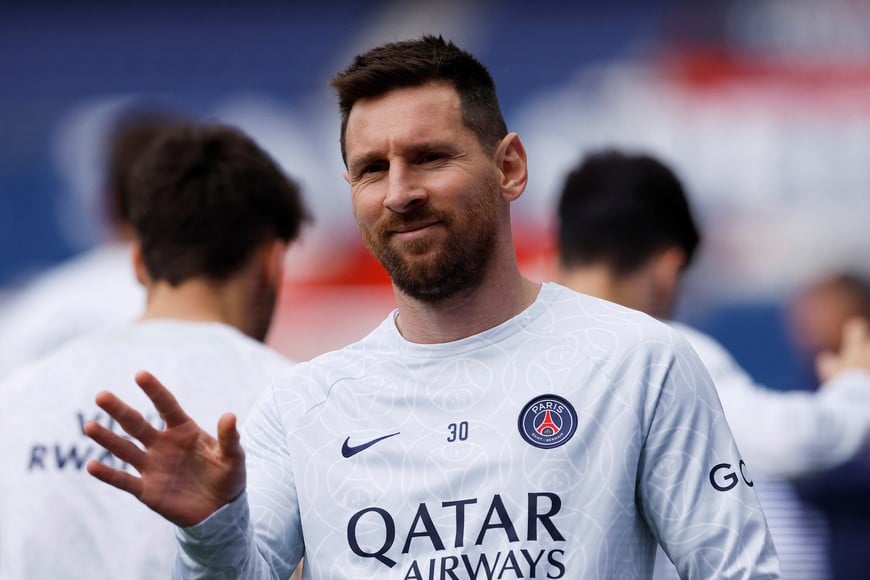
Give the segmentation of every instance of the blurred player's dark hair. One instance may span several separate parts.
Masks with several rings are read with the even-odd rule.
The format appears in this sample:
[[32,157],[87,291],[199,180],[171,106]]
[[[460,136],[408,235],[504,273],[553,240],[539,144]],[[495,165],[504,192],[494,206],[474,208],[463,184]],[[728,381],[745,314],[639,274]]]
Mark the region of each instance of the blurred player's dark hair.
[[682,184],[673,172],[661,162],[647,155],[631,155],[610,149],[589,154],[569,174],[563,185],[557,210],[560,259],[565,267],[605,262],[618,276],[633,272],[657,253],[669,247],[678,246],[685,254],[684,268],[690,263],[700,239]]
[[439,36],[425,35],[419,39],[388,43],[357,56],[349,67],[335,75],[330,83],[338,92],[341,115],[341,151],[345,157],[345,134],[350,111],[357,100],[381,96],[394,89],[422,86],[431,82],[449,82],[457,91],[461,101],[463,123],[475,133],[485,151],[492,151],[507,133],[507,127],[499,106],[494,82],[487,68],[471,54]]
[[129,185],[130,216],[140,242],[145,265],[152,278],[176,285],[190,277],[201,276],[216,280],[225,279],[244,266],[258,246],[272,239],[279,239],[289,242],[296,239],[304,222],[310,219],[298,187],[258,145],[238,129],[220,124],[186,125],[167,130],[134,166]]
[[139,103],[125,109],[113,123],[108,137],[106,165],[107,169],[104,187],[107,193],[109,218],[112,224],[129,224],[128,182],[130,178],[130,173],[135,162],[162,133],[185,122],[185,116],[167,106],[148,103]]

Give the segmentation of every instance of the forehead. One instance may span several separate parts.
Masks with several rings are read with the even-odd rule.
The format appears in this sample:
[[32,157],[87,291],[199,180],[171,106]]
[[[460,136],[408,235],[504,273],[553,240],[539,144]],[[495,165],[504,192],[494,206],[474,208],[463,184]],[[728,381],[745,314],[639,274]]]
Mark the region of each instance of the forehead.
[[359,99],[349,113],[345,136],[348,157],[361,150],[397,142],[409,143],[414,141],[465,138],[473,137],[472,132],[463,124],[460,99],[456,90],[448,83],[431,83],[421,86],[395,89],[377,97]]

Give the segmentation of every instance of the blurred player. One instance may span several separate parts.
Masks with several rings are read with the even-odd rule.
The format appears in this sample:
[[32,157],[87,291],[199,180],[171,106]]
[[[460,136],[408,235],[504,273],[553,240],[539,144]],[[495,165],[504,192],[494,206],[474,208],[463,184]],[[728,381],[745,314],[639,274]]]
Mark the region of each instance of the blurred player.
[[[806,529],[807,523],[788,485],[771,481],[803,476],[843,462],[855,454],[870,430],[870,339],[866,334],[850,337],[850,345],[831,361],[841,372],[816,394],[773,391],[757,385],[715,340],[682,324],[668,322],[688,339],[711,373],[732,432],[755,480],[781,560],[783,578],[824,578],[824,545]],[[604,298],[668,321],[677,299],[681,278],[692,259],[700,237],[681,183],[669,168],[652,157],[611,151],[591,153],[565,178],[558,207],[559,282],[581,292]]]
[[[527,184],[526,154],[518,135],[507,131],[490,74],[474,56],[436,36],[383,45],[361,55],[333,79],[342,112],[341,143],[354,214],[367,246],[390,274],[398,307],[366,339],[299,365],[260,402],[244,428],[247,479],[232,416],[222,417],[216,441],[192,423],[154,376],[140,377],[140,384],[167,420],[167,429],[154,429],[111,395],[100,394],[100,404],[144,444],[142,451],[94,422],[86,425],[88,435],[140,468],[140,477],[118,472],[105,463],[89,463],[92,474],[131,493],[181,527],[176,578],[283,578],[305,553],[305,578],[609,578],[650,576],[656,542],[663,544],[687,578],[778,578],[776,556],[755,493],[738,475],[740,459],[706,370],[685,342],[664,325],[638,313],[586,297],[554,284],[537,285],[520,274],[512,240],[510,208]],[[198,432],[196,446],[184,439],[191,430]],[[718,490],[715,483],[733,479],[738,483]],[[677,466],[672,458],[691,458]]]
[[[135,166],[128,193],[129,213],[136,235],[133,252],[134,270],[147,292],[147,304],[140,320],[75,339],[40,361],[15,371],[0,388],[0,453],[5,467],[0,483],[0,578],[11,580],[43,578],[148,579],[168,577],[175,550],[173,526],[131,497],[109,492],[85,472],[86,462],[99,458],[120,469],[131,469],[107,455],[81,432],[86,421],[94,421],[126,438],[117,422],[93,405],[94,393],[109,386],[144,406],[145,399],[131,379],[140,368],[150,368],[173,382],[178,399],[198,421],[214,424],[222,412],[230,409],[242,417],[275,374],[286,374],[293,364],[261,343],[268,330],[281,278],[285,249],[297,236],[308,215],[296,185],[286,177],[266,153],[238,130],[220,125],[188,126],[173,128],[151,146]],[[143,418],[159,429],[168,418],[148,411]]]
[[[819,510],[824,516],[830,528],[829,563],[833,580],[848,580],[864,577],[870,568],[870,501],[870,440],[867,440],[859,452],[849,461],[830,470],[797,482],[799,497]],[[807,360],[816,362],[818,376],[826,377],[837,370],[837,359],[830,355],[844,348],[842,337],[855,333],[866,332],[866,324],[870,317],[870,281],[855,273],[841,273],[820,278],[807,284],[798,291],[789,304],[789,317],[794,338]]]
[[108,137],[105,181],[103,185],[106,216],[111,229],[108,239],[91,249],[41,274],[8,297],[0,311],[0,379],[15,367],[34,360],[55,349],[69,339],[87,332],[131,320],[140,313],[145,294],[135,278],[130,259],[131,226],[125,202],[128,175],[134,161],[161,132],[182,121],[179,115],[166,109],[147,106],[137,106],[125,109],[114,124]]

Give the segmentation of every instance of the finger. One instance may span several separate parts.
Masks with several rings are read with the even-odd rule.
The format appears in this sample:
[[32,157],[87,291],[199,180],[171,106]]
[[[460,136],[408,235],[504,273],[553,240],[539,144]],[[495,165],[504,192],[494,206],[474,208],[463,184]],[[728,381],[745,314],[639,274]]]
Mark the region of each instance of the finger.
[[237,458],[245,456],[240,441],[240,435],[237,428],[237,419],[235,415],[231,413],[226,413],[219,418],[217,429],[218,441],[220,450],[223,456],[229,458]]
[[151,446],[156,440],[158,436],[158,431],[145,419],[143,415],[109,391],[100,391],[94,399],[98,406],[104,410],[117,421],[124,431],[142,443],[146,448]]
[[145,454],[140,448],[128,440],[120,436],[94,421],[88,421],[83,427],[83,432],[89,437],[122,461],[134,467],[137,471],[141,472],[141,468],[144,462]]
[[868,340],[868,325],[866,319],[858,317],[852,317],[843,325],[842,338],[844,348],[857,345]]
[[826,351],[819,354],[816,358],[816,371],[822,383],[826,382],[835,376],[840,370],[840,359],[831,352]]
[[142,484],[141,479],[121,470],[114,469],[96,460],[90,460],[87,465],[86,468],[89,473],[96,478],[116,488],[129,493],[136,497],[137,499],[141,497],[142,489]]
[[191,420],[169,390],[155,377],[150,373],[146,371],[141,371],[136,374],[135,380],[152,402],[159,413],[164,420],[167,427],[174,427]]

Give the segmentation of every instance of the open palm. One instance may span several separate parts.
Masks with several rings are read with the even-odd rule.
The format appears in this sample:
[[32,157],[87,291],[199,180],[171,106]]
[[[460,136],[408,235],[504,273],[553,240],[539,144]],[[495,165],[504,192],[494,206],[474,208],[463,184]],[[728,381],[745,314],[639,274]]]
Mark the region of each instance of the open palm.
[[144,504],[178,526],[188,526],[197,524],[242,493],[245,483],[244,453],[240,443],[234,414],[224,414],[217,424],[217,439],[208,434],[187,415],[170,392],[151,374],[144,371],[136,374],[136,381],[152,402],[165,422],[165,429],[156,429],[137,411],[108,391],[102,391],[96,397],[97,404],[118,422],[126,433],[141,443],[141,447],[92,420],[84,425],[84,433],[123,461],[135,468],[139,476],[114,468],[95,460],[88,463],[87,470],[95,477],[108,484],[132,494]]

